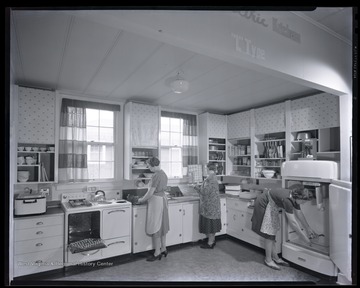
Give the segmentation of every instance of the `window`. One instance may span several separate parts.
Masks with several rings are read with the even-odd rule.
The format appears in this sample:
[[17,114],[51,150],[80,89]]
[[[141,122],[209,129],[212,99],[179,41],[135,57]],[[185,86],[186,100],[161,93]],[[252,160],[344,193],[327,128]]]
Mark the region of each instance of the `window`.
[[197,116],[195,115],[164,111],[163,111],[161,113],[161,156],[160,154],[161,162],[161,167],[169,178],[181,178],[185,175],[187,175],[187,166],[193,164],[198,164],[197,123]]
[[87,182],[90,180],[103,180],[107,179],[111,180],[115,179],[115,154],[116,116],[118,111],[120,112],[120,105],[94,102],[63,98],[61,106],[60,119],[59,151],[58,166],[58,179],[59,183],[68,183]]
[[114,148],[115,150],[114,141],[114,112],[110,111],[86,108],[86,120],[87,142],[87,153],[88,175],[89,179],[93,180],[96,179],[114,179],[114,169],[115,165]]
[[183,124],[183,120],[178,118],[161,117],[161,167],[169,178],[182,178],[182,144]]

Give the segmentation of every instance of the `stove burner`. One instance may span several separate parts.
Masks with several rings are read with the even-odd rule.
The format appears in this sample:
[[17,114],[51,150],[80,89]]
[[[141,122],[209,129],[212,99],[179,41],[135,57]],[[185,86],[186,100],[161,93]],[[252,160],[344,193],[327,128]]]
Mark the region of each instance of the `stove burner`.
[[71,207],[75,208],[76,207],[86,206],[88,207],[93,205],[87,200],[85,199],[72,199],[68,201],[70,206]]

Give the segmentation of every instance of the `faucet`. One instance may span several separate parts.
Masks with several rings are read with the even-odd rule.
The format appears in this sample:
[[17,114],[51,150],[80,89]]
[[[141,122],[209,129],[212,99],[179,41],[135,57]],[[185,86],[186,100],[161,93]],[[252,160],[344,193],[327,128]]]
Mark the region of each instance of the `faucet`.
[[105,199],[105,192],[102,190],[97,190],[95,193],[95,195],[94,200],[97,201],[104,201]]

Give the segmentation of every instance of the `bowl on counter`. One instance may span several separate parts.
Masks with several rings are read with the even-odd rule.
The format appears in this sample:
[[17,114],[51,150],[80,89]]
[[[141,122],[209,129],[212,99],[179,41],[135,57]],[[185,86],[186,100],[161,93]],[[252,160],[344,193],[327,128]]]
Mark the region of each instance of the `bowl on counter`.
[[24,151],[24,147],[20,146],[16,149],[19,151]]
[[265,178],[271,178],[275,175],[275,171],[273,170],[262,170],[262,174],[263,174]]

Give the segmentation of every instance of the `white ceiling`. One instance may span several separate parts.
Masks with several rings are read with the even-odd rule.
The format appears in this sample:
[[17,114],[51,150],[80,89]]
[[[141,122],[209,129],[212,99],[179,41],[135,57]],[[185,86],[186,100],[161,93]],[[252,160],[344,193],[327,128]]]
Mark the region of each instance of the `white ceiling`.
[[[228,114],[291,98],[314,94],[317,90],[239,66],[202,55],[127,31],[108,26],[79,17],[71,13],[56,13],[59,11],[27,11],[15,10],[12,21],[15,37],[11,39],[11,49],[16,83],[25,86],[60,90],[65,93],[110,100],[132,100],[155,104],[174,109],[178,109],[200,113],[206,111],[222,114]],[[342,40],[352,43],[352,8],[318,8],[313,12],[295,12],[310,21],[317,21],[332,31],[337,33]],[[174,94],[169,87],[169,79],[174,78],[179,70],[190,83],[190,89],[182,94]]]

